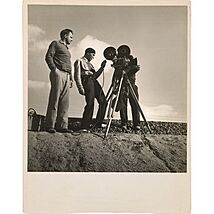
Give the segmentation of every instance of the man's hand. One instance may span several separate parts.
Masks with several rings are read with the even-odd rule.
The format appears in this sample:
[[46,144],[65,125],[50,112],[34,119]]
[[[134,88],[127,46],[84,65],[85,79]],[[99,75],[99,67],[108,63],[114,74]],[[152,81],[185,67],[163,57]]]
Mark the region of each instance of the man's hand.
[[83,88],[82,88],[78,89],[78,90],[81,95],[85,95],[85,92]]
[[135,74],[136,72],[140,70],[140,65],[130,65],[132,66],[127,66],[129,67],[125,68],[124,72],[125,70],[126,74],[130,76]]
[[140,69],[140,65],[136,65],[136,70],[139,71]]
[[85,74],[88,75],[93,75],[94,73],[90,71],[85,71]]
[[104,60],[101,64],[101,68],[105,69],[103,68],[106,66],[106,62],[108,61]]
[[70,80],[70,88],[74,87],[73,86],[73,80]]

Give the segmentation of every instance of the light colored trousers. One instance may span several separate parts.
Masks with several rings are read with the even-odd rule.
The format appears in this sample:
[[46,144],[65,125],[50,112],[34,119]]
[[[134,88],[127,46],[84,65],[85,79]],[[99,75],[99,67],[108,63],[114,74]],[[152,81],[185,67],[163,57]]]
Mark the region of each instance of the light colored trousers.
[[68,128],[68,119],[69,99],[69,93],[70,81],[69,74],[66,72],[56,69],[55,71],[51,71],[50,74],[51,89],[50,91],[46,117],[46,126],[47,128],[66,129]]

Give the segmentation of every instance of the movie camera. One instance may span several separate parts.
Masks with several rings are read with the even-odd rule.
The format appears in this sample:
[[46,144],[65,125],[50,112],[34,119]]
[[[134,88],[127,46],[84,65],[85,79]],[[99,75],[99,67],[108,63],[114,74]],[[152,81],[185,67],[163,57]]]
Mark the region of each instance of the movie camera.
[[111,66],[113,67],[115,72],[113,76],[112,83],[107,93],[106,98],[107,101],[109,106],[108,105],[107,114],[108,122],[104,137],[104,138],[107,137],[110,127],[112,120],[114,117],[114,112],[117,111],[117,105],[119,108],[119,100],[121,96],[122,95],[120,95],[124,79],[126,80],[128,88],[137,106],[138,110],[141,114],[151,134],[151,129],[148,123],[147,122],[143,112],[138,101],[138,99],[136,95],[129,79],[128,68],[132,66],[129,65],[137,65],[137,58],[132,58],[134,57],[130,54],[131,52],[130,48],[126,45],[121,45],[117,50],[113,47],[108,47],[104,50],[103,54],[104,56],[107,60],[111,60],[113,63]]
[[123,70],[130,65],[131,61],[130,59],[131,57],[130,52],[131,54],[131,52],[130,48],[126,45],[121,45],[117,50],[113,47],[107,47],[104,51],[103,53],[104,57],[108,60],[110,60],[114,63],[111,65],[116,71],[119,70]]

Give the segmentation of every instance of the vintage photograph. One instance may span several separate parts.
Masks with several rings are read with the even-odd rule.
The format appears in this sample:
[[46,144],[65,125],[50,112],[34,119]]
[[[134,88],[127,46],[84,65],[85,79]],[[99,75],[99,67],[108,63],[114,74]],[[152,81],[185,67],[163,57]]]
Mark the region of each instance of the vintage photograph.
[[95,172],[158,173],[187,173],[188,157],[189,101],[188,90],[189,86],[188,53],[188,6],[162,5],[157,6],[147,5],[87,5],[27,4],[27,11],[27,58],[27,128],[27,172]]

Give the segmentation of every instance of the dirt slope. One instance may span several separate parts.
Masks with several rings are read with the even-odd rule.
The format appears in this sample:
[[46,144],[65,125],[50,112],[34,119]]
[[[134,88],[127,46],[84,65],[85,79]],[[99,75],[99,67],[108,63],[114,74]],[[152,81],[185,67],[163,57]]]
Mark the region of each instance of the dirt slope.
[[108,137],[104,140],[102,139],[103,135],[99,133],[95,134],[90,133],[82,133],[78,135],[66,134],[59,133],[51,134],[44,132],[34,132],[28,131],[28,171],[50,171],[73,172],[185,172],[187,165],[187,157],[186,153],[187,143],[187,135],[145,134],[115,133],[109,133]]

